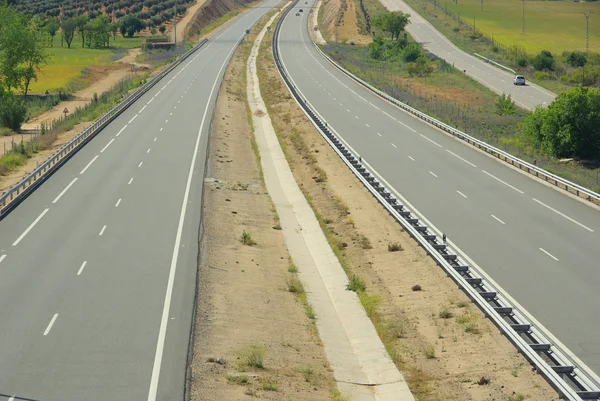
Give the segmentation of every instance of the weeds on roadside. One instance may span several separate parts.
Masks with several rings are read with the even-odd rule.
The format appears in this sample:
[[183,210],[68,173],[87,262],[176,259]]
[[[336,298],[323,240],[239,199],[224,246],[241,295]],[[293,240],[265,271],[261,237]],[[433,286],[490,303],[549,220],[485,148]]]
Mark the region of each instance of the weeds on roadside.
[[286,283],[287,291],[293,293],[299,294],[304,293],[304,288],[302,282],[296,277],[292,275],[286,279]]
[[366,291],[366,283],[360,278],[354,274],[353,274],[350,279],[346,287],[346,290],[348,290],[356,292],[362,292]]
[[389,252],[393,252],[402,251],[403,250],[402,246],[398,243],[391,243],[389,244],[388,245],[388,250]]
[[238,376],[236,375],[227,375],[227,379],[228,383],[233,384],[244,385],[249,383],[249,376],[245,374],[243,374]]
[[244,230],[240,237],[240,242],[245,245],[251,246],[256,245],[256,243],[253,239],[250,233]]
[[264,369],[264,359],[266,354],[266,350],[262,345],[250,344],[241,350],[239,354],[241,367],[255,367],[260,369]]
[[330,393],[329,397],[331,401],[350,401],[350,397],[343,394],[340,391],[336,390],[331,390]]
[[434,359],[435,357],[435,348],[431,345],[429,345],[425,348],[424,353],[425,357],[428,359]]
[[439,317],[443,319],[448,319],[452,317],[453,315],[451,311],[447,308],[443,308],[438,314]]
[[366,236],[362,235],[360,236],[359,242],[362,248],[363,249],[368,250],[366,249],[371,249],[373,248],[370,241]]

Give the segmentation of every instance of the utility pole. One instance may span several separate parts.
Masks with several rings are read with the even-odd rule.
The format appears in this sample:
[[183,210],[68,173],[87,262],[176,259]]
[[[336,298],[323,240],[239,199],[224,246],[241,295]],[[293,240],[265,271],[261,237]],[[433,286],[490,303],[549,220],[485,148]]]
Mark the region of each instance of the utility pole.
[[481,0],[481,4],[480,2],[481,8],[482,13],[483,11],[483,0]]
[[525,17],[524,13],[525,9],[525,0],[521,0],[522,2],[522,34],[526,33],[525,32]]
[[582,12],[586,19],[586,53],[588,53],[589,49],[589,18],[592,13],[593,12]]
[[175,50],[177,47],[177,42],[176,31],[176,27],[177,19],[176,21],[177,9],[177,1],[175,1],[174,6],[174,20],[173,24],[174,32],[174,44]]

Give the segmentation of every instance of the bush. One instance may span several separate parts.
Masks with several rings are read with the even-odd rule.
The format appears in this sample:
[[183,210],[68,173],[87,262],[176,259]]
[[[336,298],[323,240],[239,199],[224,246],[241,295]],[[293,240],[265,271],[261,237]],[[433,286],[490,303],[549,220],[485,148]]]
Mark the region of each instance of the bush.
[[496,103],[496,114],[501,115],[499,116],[506,115],[513,115],[516,111],[516,107],[514,101],[512,101],[510,93],[507,97],[504,93],[498,99]]
[[5,127],[13,130],[18,131],[25,120],[27,115],[27,109],[22,99],[18,98],[11,93],[0,90],[0,124]]
[[406,69],[410,76],[425,77],[431,75],[434,69],[433,65],[424,57],[422,56],[414,62],[407,64]]
[[422,55],[421,50],[418,45],[414,44],[409,44],[409,45],[405,47],[402,53],[403,60],[406,62],[413,62],[417,60]]
[[557,76],[549,72],[543,71],[535,71],[533,75],[535,80],[557,80]]
[[543,50],[534,58],[533,63],[534,68],[539,71],[546,70],[553,70],[554,68],[555,61],[551,53],[547,50]]
[[240,242],[241,242],[245,245],[252,246],[256,244],[256,243],[252,238],[251,234],[247,232],[244,230],[240,237]]
[[366,291],[366,285],[362,279],[361,279],[357,276],[353,274],[350,279],[347,285],[346,290],[348,290],[356,292],[362,292]]
[[570,66],[575,67],[583,67],[587,62],[587,58],[585,54],[581,52],[572,52],[567,55],[566,60],[566,61]]
[[267,351],[261,346],[252,344],[243,349],[240,353],[240,358],[243,366],[254,367],[261,369],[264,369],[264,358]]

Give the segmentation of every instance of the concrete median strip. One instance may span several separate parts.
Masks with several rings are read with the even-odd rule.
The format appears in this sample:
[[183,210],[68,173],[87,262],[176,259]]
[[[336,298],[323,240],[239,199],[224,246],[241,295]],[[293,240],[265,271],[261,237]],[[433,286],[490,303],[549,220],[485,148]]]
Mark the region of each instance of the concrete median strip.
[[387,353],[375,329],[360,303],[356,293],[345,290],[348,279],[338,260],[329,245],[313,212],[295,180],[281,148],[260,92],[256,66],[256,60],[260,44],[266,31],[266,26],[255,41],[247,66],[248,98],[266,186],[276,208],[287,246],[307,290],[308,299],[315,309],[317,317],[317,328],[339,389],[355,400],[414,400],[406,382]]

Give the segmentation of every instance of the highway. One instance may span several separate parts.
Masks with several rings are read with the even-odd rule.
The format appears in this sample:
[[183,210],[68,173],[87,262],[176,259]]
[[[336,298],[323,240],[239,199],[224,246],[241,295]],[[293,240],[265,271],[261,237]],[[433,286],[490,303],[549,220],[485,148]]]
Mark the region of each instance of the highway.
[[594,209],[522,174],[430,126],[382,100],[340,72],[321,56],[311,43],[307,29],[308,11],[313,3],[301,1],[296,7],[306,10],[298,15],[292,10],[283,24],[279,39],[282,60],[294,83],[334,130],[387,182],[454,244],[465,253],[594,371],[600,374],[600,320],[595,318],[600,306],[600,292],[595,288],[600,279],[598,264],[600,257],[600,214]]
[[125,400],[182,400],[196,276],[203,181],[210,121],[224,71],[238,41],[253,24],[277,2],[270,0],[244,14],[218,34],[142,97],[98,135],[3,220],[0,229],[0,400]]
[[512,80],[515,75],[485,62],[479,58],[464,52],[453,44],[427,21],[401,0],[379,0],[390,11],[400,11],[410,14],[410,24],[405,28],[415,40],[423,44],[428,51],[452,64],[457,68],[497,93],[511,94],[513,100],[522,107],[528,109],[533,109],[538,105],[548,105],[553,101],[556,95],[549,91],[528,81],[526,86],[515,86]]

